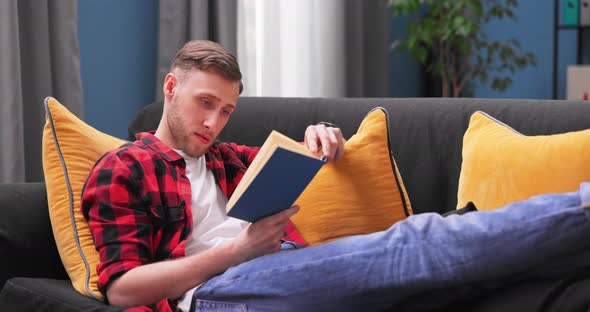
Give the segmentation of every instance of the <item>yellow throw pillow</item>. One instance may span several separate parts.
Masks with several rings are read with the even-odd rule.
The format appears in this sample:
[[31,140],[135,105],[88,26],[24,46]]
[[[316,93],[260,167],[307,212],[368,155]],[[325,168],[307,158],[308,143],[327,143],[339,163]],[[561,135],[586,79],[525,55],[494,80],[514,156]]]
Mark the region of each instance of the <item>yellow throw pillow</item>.
[[394,223],[405,218],[413,212],[400,174],[389,146],[388,117],[385,109],[379,107],[371,111],[362,122],[356,134],[346,142],[344,156],[340,160],[326,163],[296,201],[301,209],[291,220],[305,241],[312,246],[346,236],[370,233],[387,229]]
[[85,295],[100,300],[104,299],[97,286],[98,278],[96,267],[99,262],[99,255],[95,248],[91,233],[81,211],[80,205],[82,188],[89,173],[95,163],[104,153],[121,145],[126,141],[121,140],[100,132],[79,119],[53,98],[45,98],[46,122],[43,133],[43,164],[48,200],[49,214],[55,239],[61,259],[75,289]]
[[479,210],[490,210],[498,208],[515,201],[523,200],[537,194],[575,191],[581,182],[590,180],[590,130],[579,131],[552,135],[525,136],[505,124],[482,112],[476,112],[471,117],[468,128],[464,136],[462,155],[463,159],[458,188],[458,207],[464,206],[471,200]]

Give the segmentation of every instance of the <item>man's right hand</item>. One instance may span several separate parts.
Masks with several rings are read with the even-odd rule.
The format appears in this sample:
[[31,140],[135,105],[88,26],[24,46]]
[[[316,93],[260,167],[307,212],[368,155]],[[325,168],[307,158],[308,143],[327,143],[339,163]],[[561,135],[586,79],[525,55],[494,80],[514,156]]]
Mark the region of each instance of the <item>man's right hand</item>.
[[299,211],[299,206],[294,206],[274,215],[267,217],[249,225],[232,241],[233,247],[240,262],[244,262],[280,250],[281,244],[280,238],[284,235],[284,230],[287,225],[289,218]]
[[233,266],[239,265],[244,262],[279,250],[284,229],[287,224],[289,218],[299,210],[298,206],[293,207],[249,225],[229,244],[223,244],[196,254],[167,261],[162,261],[139,266],[130,270],[112,282],[107,288],[107,296],[111,304],[121,306],[150,305],[164,298],[177,298],[194,286],[202,283]]

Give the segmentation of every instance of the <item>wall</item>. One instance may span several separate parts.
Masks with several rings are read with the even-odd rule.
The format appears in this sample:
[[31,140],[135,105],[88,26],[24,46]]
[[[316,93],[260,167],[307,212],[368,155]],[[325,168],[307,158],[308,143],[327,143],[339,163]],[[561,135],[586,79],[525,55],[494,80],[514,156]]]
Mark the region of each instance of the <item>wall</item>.
[[[505,19],[500,22],[493,22],[483,27],[491,39],[503,40],[514,38],[520,41],[523,51],[532,52],[536,55],[538,63],[536,67],[529,67],[514,74],[512,86],[504,92],[494,91],[488,86],[479,86],[474,89],[475,97],[498,98],[531,98],[552,99],[553,50],[554,1],[529,1],[521,0],[515,14],[517,18],[517,22],[509,21]],[[571,30],[560,30],[559,36],[558,83],[558,98],[565,98],[566,79],[565,74],[567,66],[576,62],[576,32]]]
[[[389,96],[394,97],[418,97],[423,96],[425,92],[423,80],[425,76],[422,72],[421,65],[418,61],[413,60],[409,52],[398,50],[392,50],[390,55],[389,74]],[[410,18],[402,16],[392,18],[390,24],[390,38],[392,42],[401,38],[405,35],[405,27]]]
[[[476,85],[473,90],[474,97],[493,98],[531,98],[548,99],[552,98],[553,52],[553,27],[554,1],[531,1],[521,0],[518,7],[514,11],[517,18],[516,22],[505,19],[500,22],[493,22],[483,27],[490,39],[503,40],[514,38],[521,42],[522,51],[532,52],[536,55],[538,64],[534,67],[528,67],[513,74],[513,84],[505,92],[493,91],[489,85]],[[398,97],[417,96],[424,96],[427,91],[420,65],[411,59],[407,53],[392,53],[390,63],[390,95]],[[558,98],[565,98],[566,74],[567,65],[576,63],[576,31],[564,29],[559,31],[558,74]],[[402,17],[397,17],[392,20],[391,27],[392,41],[404,34],[406,20]]]
[[[86,121],[104,132],[121,137],[127,137],[126,128],[137,110],[154,99],[154,92],[157,44],[157,25],[158,7],[157,0],[79,0],[79,37],[81,53],[81,66],[84,91]],[[505,21],[484,26],[490,38],[505,39],[513,36],[521,42],[523,50],[533,52],[537,55],[538,65],[518,72],[514,75],[514,82],[510,88],[504,92],[493,91],[489,86],[477,86],[474,90],[475,97],[527,98],[552,98],[553,47],[553,1],[519,1],[520,6],[515,11],[518,21],[514,22]],[[390,96],[399,97],[414,97],[424,95],[425,89],[420,65],[405,52],[392,52],[390,62]],[[567,64],[573,64],[576,59],[576,33],[572,30],[559,30],[559,98],[565,98],[565,72]],[[403,35],[406,19],[398,17],[391,20],[391,37],[393,41]]]
[[81,57],[81,72],[84,91],[85,121],[103,132],[122,138],[127,138],[127,128],[138,109],[154,100],[154,86],[156,82],[157,34],[158,4],[156,0],[78,0],[78,33]]

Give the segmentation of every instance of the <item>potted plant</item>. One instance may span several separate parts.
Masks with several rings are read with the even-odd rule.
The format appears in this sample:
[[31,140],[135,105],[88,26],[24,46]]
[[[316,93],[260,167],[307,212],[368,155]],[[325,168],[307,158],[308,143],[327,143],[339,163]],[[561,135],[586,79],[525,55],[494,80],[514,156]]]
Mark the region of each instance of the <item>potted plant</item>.
[[490,83],[493,89],[503,91],[512,83],[511,74],[530,65],[536,65],[536,59],[533,54],[520,52],[520,43],[513,38],[503,42],[490,39],[482,29],[482,25],[493,20],[501,20],[505,18],[516,20],[513,9],[518,6],[517,0],[390,0],[394,16],[405,15],[416,16],[407,26],[407,35],[391,44],[394,49],[408,50],[412,56],[426,66],[426,70],[434,75],[440,82],[442,97],[458,97],[464,94],[469,83],[476,79],[483,85]]

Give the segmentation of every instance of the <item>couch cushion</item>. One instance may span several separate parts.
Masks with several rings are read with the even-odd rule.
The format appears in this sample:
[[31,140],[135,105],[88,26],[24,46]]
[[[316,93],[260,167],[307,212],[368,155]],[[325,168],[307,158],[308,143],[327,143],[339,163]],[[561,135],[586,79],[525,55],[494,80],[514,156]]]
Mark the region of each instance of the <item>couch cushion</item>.
[[412,213],[411,205],[392,153],[390,152],[387,112],[382,107],[373,110],[365,117],[358,130],[346,143],[343,157],[337,161],[330,162],[323,166],[295,203],[302,208],[291,219],[305,241],[312,246],[346,236],[370,233],[387,229],[394,223],[405,218]]
[[34,278],[14,278],[7,281],[0,295],[0,311],[61,311],[108,312],[123,311],[123,309],[107,305],[101,301],[86,297],[76,291],[68,280],[61,280]]
[[468,201],[472,201],[479,210],[488,210],[498,208],[515,201],[523,200],[532,196],[545,193],[557,193],[574,191],[578,189],[581,182],[590,180],[590,130],[578,131],[552,135],[526,136],[518,132],[507,125],[482,112],[475,112],[472,117],[464,137],[463,148],[463,159],[458,188],[458,207],[464,206]]
[[100,132],[88,125],[71,113],[55,99],[49,98],[45,99],[46,122],[43,134],[43,164],[48,198],[49,214],[56,243],[64,266],[76,290],[84,294],[97,299],[104,299],[97,286],[98,278],[96,267],[99,262],[99,255],[95,248],[90,230],[80,208],[81,194],[85,182],[90,171],[96,162],[104,153],[121,145],[124,141]]

